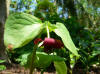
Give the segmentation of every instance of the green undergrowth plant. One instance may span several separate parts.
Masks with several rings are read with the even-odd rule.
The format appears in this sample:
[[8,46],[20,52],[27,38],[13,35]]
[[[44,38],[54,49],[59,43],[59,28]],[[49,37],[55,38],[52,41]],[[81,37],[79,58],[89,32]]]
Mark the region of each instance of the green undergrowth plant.
[[1,64],[2,63],[6,62],[4,61],[6,60],[0,60],[0,65],[1,63],[0,67],[0,71],[7,69],[6,68],[6,66]]
[[[60,74],[67,74],[67,67],[65,61],[68,59],[63,57],[59,56],[57,52],[60,51],[60,50],[65,52],[65,53],[69,50],[70,53],[74,55],[73,56],[78,58],[79,56],[78,52],[78,48],[76,48],[73,42],[67,29],[63,23],[61,23],[57,22],[56,24],[52,24],[48,21],[42,22],[41,20],[34,16],[29,14],[23,13],[13,13],[15,14],[11,14],[8,18],[5,25],[4,35],[4,39],[5,45],[7,49],[8,52],[13,53],[11,54],[13,57],[17,54],[19,56],[17,60],[18,61],[20,61],[21,65],[22,65],[30,70],[30,74],[32,74],[33,73],[35,68],[40,68],[41,70],[41,74],[42,74],[45,69],[53,62],[57,73]],[[59,39],[52,38],[52,31]],[[73,58],[72,56],[71,58]],[[45,36],[46,35],[48,36]]]

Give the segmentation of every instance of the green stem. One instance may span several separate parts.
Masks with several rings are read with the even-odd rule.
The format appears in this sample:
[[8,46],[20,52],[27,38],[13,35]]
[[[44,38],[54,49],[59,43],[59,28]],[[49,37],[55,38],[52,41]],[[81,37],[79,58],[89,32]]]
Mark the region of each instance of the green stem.
[[37,45],[35,45],[33,49],[32,55],[32,59],[30,63],[30,73],[28,74],[32,74],[34,70],[35,66],[34,68],[34,62],[36,57],[36,53]]
[[42,69],[41,72],[41,74],[45,73],[44,72],[44,69]]
[[46,26],[47,30],[47,37],[50,38],[49,30],[48,26]]

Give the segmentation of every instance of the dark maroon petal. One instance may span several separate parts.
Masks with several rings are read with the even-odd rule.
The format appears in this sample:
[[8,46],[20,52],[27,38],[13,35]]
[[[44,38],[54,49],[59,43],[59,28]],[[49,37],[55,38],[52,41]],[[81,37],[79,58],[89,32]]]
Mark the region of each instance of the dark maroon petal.
[[44,46],[44,50],[45,52],[49,52],[53,50],[53,48],[48,46]]
[[54,48],[58,48],[58,49],[65,46],[64,45],[61,41],[62,40],[55,40],[55,44]]
[[34,44],[36,45],[37,44],[41,41],[43,40],[40,38],[38,38],[34,40]]

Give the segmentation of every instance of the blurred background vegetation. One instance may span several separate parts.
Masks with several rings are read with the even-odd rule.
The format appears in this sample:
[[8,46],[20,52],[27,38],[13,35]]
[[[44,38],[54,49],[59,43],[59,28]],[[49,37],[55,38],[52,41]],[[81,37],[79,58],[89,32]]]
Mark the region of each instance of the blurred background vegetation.
[[[91,70],[89,69],[95,66],[98,67],[100,66],[100,0],[11,0],[10,9],[10,14],[17,12],[23,12],[28,13],[34,15],[39,18],[44,22],[45,21],[49,21],[53,24],[57,23],[55,22],[60,22],[64,24],[68,29],[75,44],[80,50],[79,49],[79,53],[81,56],[78,60],[76,63],[73,59],[70,58],[74,56],[69,55],[71,56],[69,58],[66,62],[68,65],[66,65],[70,68],[71,67],[70,64],[73,64],[74,62],[74,68],[80,68],[88,70]],[[68,53],[60,53],[61,56],[67,57]],[[69,65],[68,63],[69,61],[70,63]]]

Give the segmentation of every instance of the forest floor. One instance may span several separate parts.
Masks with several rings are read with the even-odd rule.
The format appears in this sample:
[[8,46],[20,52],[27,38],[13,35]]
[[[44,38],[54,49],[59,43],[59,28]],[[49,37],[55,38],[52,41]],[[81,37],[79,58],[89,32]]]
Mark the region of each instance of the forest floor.
[[[24,67],[19,66],[21,65],[17,65],[13,64],[15,65],[10,65],[6,66],[6,70],[0,71],[0,74],[29,74],[29,70],[24,69]],[[44,72],[44,74],[57,74],[54,72]],[[41,74],[40,71],[35,71],[34,74]]]
[[[24,68],[19,65],[15,65],[11,66],[9,64],[6,68],[6,70],[0,71],[0,74],[29,74],[29,70],[25,70]],[[78,69],[74,70],[73,74],[96,74],[100,74],[100,68],[93,68],[93,70],[92,68],[90,72],[86,72],[86,73],[81,69]],[[44,72],[44,74],[56,74],[55,71],[53,72]],[[38,71],[37,71],[35,72],[33,73],[35,74],[42,74]]]

